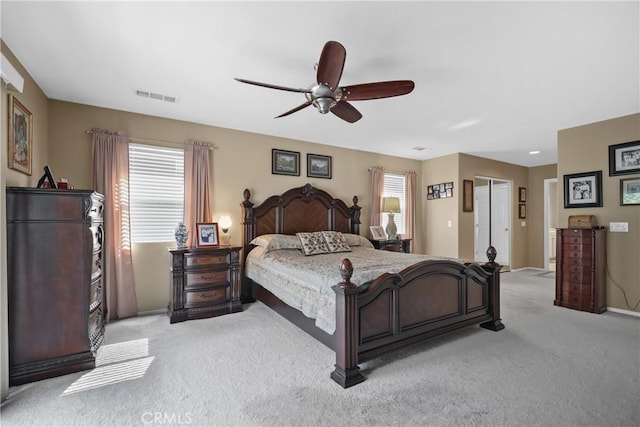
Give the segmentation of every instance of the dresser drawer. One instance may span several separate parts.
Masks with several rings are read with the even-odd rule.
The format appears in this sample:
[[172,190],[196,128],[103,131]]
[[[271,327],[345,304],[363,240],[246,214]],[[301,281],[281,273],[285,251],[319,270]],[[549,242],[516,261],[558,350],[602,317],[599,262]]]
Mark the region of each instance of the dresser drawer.
[[193,272],[189,272],[185,273],[185,288],[208,286],[215,285],[225,285],[229,283],[229,274],[228,270],[223,270],[221,271],[211,271]]
[[226,302],[229,300],[229,287],[221,287],[213,289],[200,291],[185,291],[185,307],[191,307],[199,305],[213,305]]
[[185,269],[196,267],[207,267],[219,265],[228,265],[228,258],[227,254],[188,254],[184,256],[185,260]]
[[571,293],[567,294],[563,294],[563,301],[573,305],[583,307],[587,307],[591,305],[591,297],[589,294],[581,293]]

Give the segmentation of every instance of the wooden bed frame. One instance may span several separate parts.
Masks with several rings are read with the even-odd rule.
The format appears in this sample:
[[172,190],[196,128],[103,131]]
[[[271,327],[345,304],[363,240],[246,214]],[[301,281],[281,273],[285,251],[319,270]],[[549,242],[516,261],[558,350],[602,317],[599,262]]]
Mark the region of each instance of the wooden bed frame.
[[[491,246],[487,252],[490,261],[483,265],[445,260],[424,261],[409,267],[397,274],[386,273],[366,284],[357,287],[349,281],[354,267],[347,258],[336,269],[336,279],[340,271],[343,280],[332,287],[336,294],[336,329],[333,335],[328,334],[315,326],[314,320],[306,317],[299,311],[288,306],[268,291],[243,275],[242,302],[250,302],[258,299],[334,350],[336,354],[335,368],[330,377],[345,389],[364,381],[358,363],[374,358],[386,352],[474,324],[495,331],[503,329],[500,317],[500,265],[495,262],[496,251]],[[243,213],[243,259],[253,247],[250,243],[256,236],[273,233],[293,235],[297,232],[328,230],[359,234],[361,207],[357,206],[358,198],[354,197],[352,207],[322,191],[308,184],[270,197],[256,207],[250,200],[250,190],[244,190]]]

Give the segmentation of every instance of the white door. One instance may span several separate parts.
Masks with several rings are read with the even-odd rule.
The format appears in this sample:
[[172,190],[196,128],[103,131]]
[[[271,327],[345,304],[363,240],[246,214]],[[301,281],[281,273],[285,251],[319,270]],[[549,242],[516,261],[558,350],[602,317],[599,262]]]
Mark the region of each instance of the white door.
[[507,268],[510,264],[511,215],[511,182],[487,178],[476,178],[474,189],[474,251],[475,261],[481,263],[487,261],[486,250],[491,244],[496,250],[498,255],[496,261]]

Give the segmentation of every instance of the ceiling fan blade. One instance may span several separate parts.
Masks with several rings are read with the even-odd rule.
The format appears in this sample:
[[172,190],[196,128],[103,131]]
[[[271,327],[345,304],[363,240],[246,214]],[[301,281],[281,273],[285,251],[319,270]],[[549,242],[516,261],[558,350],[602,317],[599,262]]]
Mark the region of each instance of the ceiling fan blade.
[[330,110],[333,114],[346,121],[352,124],[362,118],[362,115],[357,109],[347,102],[343,100],[341,100]]
[[312,92],[308,89],[291,88],[287,87],[258,82],[239,78],[234,79],[240,82],[254,85],[263,87],[287,91],[302,93],[310,93]]
[[327,85],[331,90],[335,90],[338,86],[342,74],[346,56],[346,51],[343,45],[335,41],[328,41],[325,45],[322,51],[318,65],[317,72],[317,83]]
[[407,80],[401,80],[397,81],[392,81],[360,84],[344,87],[342,89],[342,99],[350,101],[375,99],[398,96],[408,94],[414,89],[415,85],[413,81]]
[[286,112],[274,118],[278,118],[286,116],[303,109],[311,105],[312,103],[313,102],[309,101],[305,103]]

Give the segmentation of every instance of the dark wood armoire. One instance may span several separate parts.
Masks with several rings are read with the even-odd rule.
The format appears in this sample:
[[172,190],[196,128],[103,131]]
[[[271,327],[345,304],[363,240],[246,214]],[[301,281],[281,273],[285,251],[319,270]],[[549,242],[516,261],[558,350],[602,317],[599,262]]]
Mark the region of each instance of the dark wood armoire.
[[104,333],[104,295],[102,282],[103,196],[90,190],[67,190],[8,187],[6,196],[9,354],[10,385],[16,385],[95,367],[95,355],[102,342]]
[[556,296],[554,301],[555,305],[573,309],[595,313],[601,313],[606,311],[605,297],[606,275],[606,230],[602,228],[562,228],[557,230],[556,251],[557,262],[556,267]]

